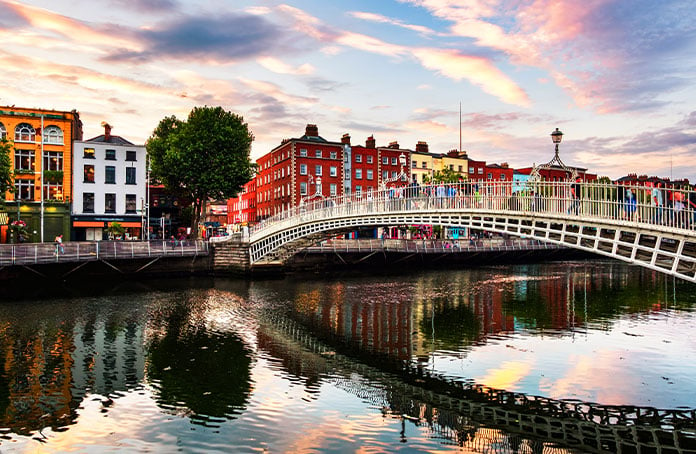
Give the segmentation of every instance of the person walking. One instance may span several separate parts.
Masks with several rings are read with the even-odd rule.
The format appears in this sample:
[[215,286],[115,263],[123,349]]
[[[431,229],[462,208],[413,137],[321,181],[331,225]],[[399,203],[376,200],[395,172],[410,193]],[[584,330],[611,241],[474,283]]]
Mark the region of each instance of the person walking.
[[567,214],[571,214],[571,210],[575,215],[579,215],[580,204],[580,192],[581,190],[580,185],[581,179],[579,176],[570,186],[570,190],[572,199],[572,203],[567,212]]
[[64,235],[60,234],[56,236],[54,240],[55,244],[55,254],[57,257],[59,253],[64,255],[64,249],[62,239],[63,236]]

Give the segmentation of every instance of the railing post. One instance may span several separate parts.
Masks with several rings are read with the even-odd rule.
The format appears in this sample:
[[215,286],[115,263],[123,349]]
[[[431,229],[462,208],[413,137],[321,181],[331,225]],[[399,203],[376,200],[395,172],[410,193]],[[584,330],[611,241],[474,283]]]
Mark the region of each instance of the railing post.
[[96,242],[96,256],[97,260],[99,259],[100,251],[100,243],[102,242]]

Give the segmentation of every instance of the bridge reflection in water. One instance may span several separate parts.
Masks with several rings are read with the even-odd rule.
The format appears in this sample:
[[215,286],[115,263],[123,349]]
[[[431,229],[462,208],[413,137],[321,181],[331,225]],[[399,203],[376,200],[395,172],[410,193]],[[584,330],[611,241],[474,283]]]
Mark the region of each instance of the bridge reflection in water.
[[[489,388],[466,380],[457,380],[431,368],[428,358],[433,348],[454,350],[456,345],[474,348],[514,330],[534,328],[551,336],[571,336],[594,324],[611,323],[619,306],[628,314],[648,313],[668,304],[675,309],[679,304],[666,298],[659,280],[645,272],[636,275],[617,265],[598,265],[596,269],[608,269],[612,279],[593,279],[585,273],[556,273],[567,278],[534,281],[534,275],[548,275],[554,266],[518,268],[529,279],[517,282],[514,271],[502,277],[518,284],[519,297],[534,294],[551,296],[544,308],[514,308],[491,285],[468,282],[460,275],[438,273],[419,275],[414,286],[408,281],[386,281],[379,285],[348,280],[300,283],[215,281],[214,288],[178,289],[39,303],[3,304],[0,319],[0,451],[22,436],[39,438],[49,450],[59,434],[85,423],[85,407],[97,398],[100,411],[112,420],[111,431],[126,407],[150,394],[167,419],[187,418],[194,426],[234,431],[231,421],[239,422],[239,430],[218,436],[226,443],[216,450],[224,451],[232,440],[255,438],[296,430],[266,424],[275,401],[262,402],[268,381],[257,369],[266,361],[276,363],[283,380],[302,383],[307,389],[335,387],[368,403],[388,419],[402,423],[402,442],[410,443],[414,427],[429,431],[436,444],[460,446],[478,452],[526,453],[531,452],[695,452],[696,443],[694,410],[659,411],[651,408],[554,399]],[[128,431],[119,442],[123,450],[127,439],[147,438],[149,449],[172,447],[156,444],[172,434],[164,421],[133,432],[132,424],[121,422]],[[194,430],[174,432],[183,450],[202,447],[190,440]],[[249,424],[239,420],[255,410],[261,414]],[[282,437],[277,445],[256,444],[255,449],[284,447]],[[336,394],[325,397],[324,405],[336,405]],[[352,293],[368,287],[376,289],[372,295]],[[157,421],[161,416],[149,413],[145,417]],[[630,299],[648,293],[648,298]],[[459,296],[470,291],[470,299]]]

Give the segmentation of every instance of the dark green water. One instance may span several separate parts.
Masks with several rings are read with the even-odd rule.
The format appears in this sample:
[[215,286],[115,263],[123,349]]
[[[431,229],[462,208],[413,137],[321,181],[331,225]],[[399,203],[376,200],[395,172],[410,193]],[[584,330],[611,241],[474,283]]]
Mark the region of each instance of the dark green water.
[[695,452],[693,412],[660,413],[646,419],[651,409],[696,410],[696,287],[649,271],[610,262],[570,262],[417,273],[402,276],[335,277],[294,276],[280,281],[182,280],[106,287],[100,294],[15,302],[0,302],[0,452],[7,452],[508,452]]

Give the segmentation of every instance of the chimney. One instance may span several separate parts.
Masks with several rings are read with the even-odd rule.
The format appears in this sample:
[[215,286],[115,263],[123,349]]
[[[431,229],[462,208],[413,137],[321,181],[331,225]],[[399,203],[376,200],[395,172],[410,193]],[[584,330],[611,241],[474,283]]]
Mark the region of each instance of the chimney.
[[376,145],[376,142],[373,136],[373,134],[366,139],[366,148],[370,148],[374,149]]
[[318,131],[318,127],[314,124],[307,124],[306,127],[305,135],[309,137],[317,137],[319,136]]
[[448,151],[447,154],[448,157],[455,157],[453,158],[459,157],[459,152],[455,149],[451,149],[453,150]]
[[351,143],[351,138],[349,134],[347,132],[345,135],[344,133],[341,139],[341,143],[344,144],[350,145]]
[[501,165],[502,168],[507,169],[509,168],[509,164],[507,162],[503,162]]
[[399,145],[397,141],[393,141],[389,143],[388,148],[393,149],[399,149]]
[[416,145],[416,152],[426,153],[430,152],[428,150],[428,146],[427,142],[423,141],[418,141]]
[[110,142],[111,136],[111,131],[112,127],[106,122],[102,122],[101,124],[104,128],[104,141],[106,142]]

